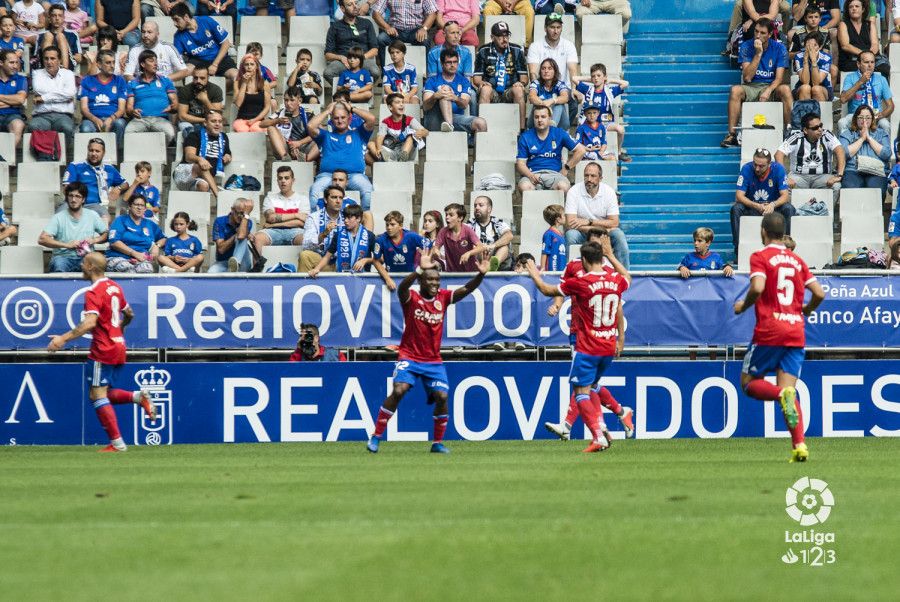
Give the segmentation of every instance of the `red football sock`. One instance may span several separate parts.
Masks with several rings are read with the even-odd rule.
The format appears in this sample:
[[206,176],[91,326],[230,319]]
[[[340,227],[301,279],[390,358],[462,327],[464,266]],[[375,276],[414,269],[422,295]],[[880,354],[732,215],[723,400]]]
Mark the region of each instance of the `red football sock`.
[[591,433],[594,441],[598,440],[600,436],[598,426],[598,416],[593,406],[590,402],[590,396],[586,394],[580,394],[575,397],[579,412],[585,425],[587,426]]
[[442,442],[445,435],[449,417],[448,415],[434,415],[434,431],[433,442],[438,443]]
[[106,432],[111,442],[122,438],[118,427],[116,415],[114,410],[106,397],[93,402],[98,419]]
[[607,388],[603,387],[597,392],[601,405],[615,414],[618,415],[622,412],[622,407],[612,395]]
[[761,378],[750,381],[745,389],[745,393],[750,397],[763,401],[775,400],[780,397],[782,389],[779,387]]
[[120,389],[109,388],[107,394],[108,400],[113,404],[129,404],[134,403],[133,392]]
[[572,394],[567,414],[565,420],[565,422],[569,427],[571,429],[579,415],[578,405],[576,403],[574,394]]
[[382,406],[379,410],[375,425],[375,430],[373,435],[377,437],[382,437],[386,428],[388,422],[395,412],[388,411]]
[[803,443],[805,439],[804,434],[804,423],[801,405],[799,399],[795,399],[795,408],[798,415],[798,424],[792,429],[788,427],[791,434],[792,443],[795,448],[799,443]]

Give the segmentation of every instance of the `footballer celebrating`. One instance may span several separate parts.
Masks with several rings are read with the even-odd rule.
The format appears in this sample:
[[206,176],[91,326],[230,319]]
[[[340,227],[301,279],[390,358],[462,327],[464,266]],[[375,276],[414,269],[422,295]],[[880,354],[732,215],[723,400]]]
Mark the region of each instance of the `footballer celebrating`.
[[[581,319],[573,322],[573,329],[577,328],[575,335],[575,350],[568,379],[574,385],[575,401],[580,415],[592,434],[592,443],[582,451],[589,453],[603,451],[609,447],[609,442],[600,425],[602,419],[601,410],[591,403],[591,388],[598,382],[616,355],[619,307],[621,303],[621,296],[630,284],[631,279],[626,269],[614,256],[609,236],[601,237],[601,243],[589,242],[581,246],[581,258],[584,274],[561,280],[557,287],[544,282],[533,262],[527,264],[528,271],[540,292],[547,296],[571,296],[574,314],[577,310],[581,315]],[[605,255],[615,271],[606,270],[603,264]]]
[[155,420],[156,414],[147,391],[129,391],[111,388],[126,359],[126,349],[123,330],[134,317],[133,310],[127,305],[121,286],[105,276],[106,260],[102,254],[93,251],[85,256],[82,265],[83,278],[91,281],[91,285],[85,295],[85,307],[83,319],[75,328],[61,335],[52,336],[47,350],[52,352],[64,349],[67,342],[91,333],[92,339],[86,367],[86,377],[89,384],[89,395],[98,418],[109,438],[109,444],[100,452],[123,452],[127,449],[120,433],[115,412],[111,404],[139,403],[151,421]]
[[[440,288],[440,275],[431,256],[426,253],[421,256],[419,267],[404,278],[397,290],[404,316],[404,328],[399,347],[399,354],[393,375],[393,390],[379,409],[374,431],[367,445],[368,452],[377,453],[388,422],[395,412],[400,401],[415,383],[417,379],[421,379],[428,395],[428,403],[434,405],[433,443],[430,451],[434,453],[449,453],[449,449],[442,443],[449,417],[448,410],[448,378],[440,356],[440,350],[445,312],[450,304],[459,302],[479,286],[490,266],[489,258],[482,254],[477,264],[479,273],[462,287],[452,291]],[[420,292],[410,290],[415,280],[419,280]]]
[[[791,435],[793,448],[790,462],[805,462],[810,454],[804,440],[804,426],[801,408],[795,389],[805,355],[805,335],[804,316],[809,316],[824,299],[824,291],[803,260],[785,247],[783,239],[785,232],[784,218],[778,213],[769,213],[762,218],[761,235],[764,248],[750,255],[750,285],[745,299],[734,304],[735,314],[740,314],[755,305],[756,323],[751,342],[744,359],[741,377],[741,387],[750,398],[766,401],[778,400]],[[776,385],[770,383],[763,378],[774,370],[776,374]],[[805,288],[813,294],[808,304],[803,303]]]

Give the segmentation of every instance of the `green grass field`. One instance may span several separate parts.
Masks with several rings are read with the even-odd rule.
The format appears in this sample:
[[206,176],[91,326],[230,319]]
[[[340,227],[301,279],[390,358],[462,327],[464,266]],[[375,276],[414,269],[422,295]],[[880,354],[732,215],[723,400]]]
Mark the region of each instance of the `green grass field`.
[[[581,455],[582,442],[450,442],[451,456],[430,455],[422,443],[385,443],[377,456],[365,452],[363,443],[226,445],[131,448],[126,455],[98,454],[93,447],[0,447],[0,598],[7,600],[295,600],[694,599],[898,599],[900,522],[897,509],[900,439],[811,439],[811,463],[789,465],[787,440],[732,439],[619,442],[606,454]],[[830,519],[817,530],[835,532],[836,563],[819,568],[780,561],[790,544],[784,543],[784,530],[801,530],[785,513],[784,490],[803,475],[826,479],[836,499]]]

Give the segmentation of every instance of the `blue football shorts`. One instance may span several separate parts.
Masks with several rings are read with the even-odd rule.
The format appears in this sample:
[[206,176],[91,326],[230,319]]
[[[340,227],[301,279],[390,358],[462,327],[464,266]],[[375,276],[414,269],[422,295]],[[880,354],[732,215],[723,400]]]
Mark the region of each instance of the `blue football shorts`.
[[779,369],[786,373],[799,378],[805,356],[805,349],[801,347],[766,346],[751,344],[746,353],[743,364],[742,372],[754,377],[762,377]]
[[417,379],[421,379],[424,386],[427,391],[440,391],[449,392],[448,378],[445,367],[442,363],[422,363],[409,360],[401,360],[395,363],[395,367],[393,375],[394,382],[405,383],[411,386],[415,386]]
[[591,386],[598,382],[615,357],[613,356],[595,356],[575,351],[571,365],[569,379],[570,383],[576,386]]
[[89,359],[85,363],[85,372],[86,380],[91,387],[106,387],[110,386],[115,382],[120,371],[123,365],[109,365]]

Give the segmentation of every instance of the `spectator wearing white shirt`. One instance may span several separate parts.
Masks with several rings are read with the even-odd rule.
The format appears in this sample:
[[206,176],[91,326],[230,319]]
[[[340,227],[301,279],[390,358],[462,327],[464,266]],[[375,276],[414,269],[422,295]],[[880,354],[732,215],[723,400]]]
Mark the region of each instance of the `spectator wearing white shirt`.
[[567,230],[565,236],[568,249],[568,257],[572,257],[572,247],[586,242],[588,232],[591,228],[600,227],[607,229],[609,234],[615,256],[627,269],[630,264],[628,246],[625,235],[620,226],[618,201],[614,189],[602,181],[602,169],[599,163],[591,162],[585,168],[583,181],[571,187],[566,196],[565,213]]
[[818,114],[809,112],[802,119],[802,131],[796,131],[787,137],[775,153],[775,159],[783,165],[788,174],[787,181],[789,188],[814,189],[830,188],[837,203],[845,168],[845,153],[840,141],[829,131],[825,130]]
[[63,133],[68,143],[73,142],[75,127],[74,120],[75,100],[77,92],[74,73],[60,67],[60,50],[55,46],[47,46],[41,50],[43,69],[34,71],[32,78],[32,85],[34,109],[29,127],[29,131],[42,130],[49,130]]
[[188,74],[188,69],[181,55],[169,41],[160,41],[158,23],[154,21],[146,21],[143,25],[141,31],[141,42],[130,49],[128,54],[127,61],[123,73],[127,80],[135,79],[140,73],[139,57],[143,50],[152,50],[157,56],[157,74],[166,77],[174,82],[184,79]]
[[[562,16],[557,13],[552,13],[546,17],[544,22],[545,36],[539,40],[535,40],[528,49],[527,58],[528,69],[531,81],[540,79],[540,66],[545,59],[553,59],[559,67],[561,81],[572,90],[575,84],[574,78],[577,77],[579,61],[577,51],[574,45],[571,41],[562,38]],[[573,95],[570,95],[568,106],[570,123],[576,123],[578,109],[578,104]]]
[[280,166],[275,174],[279,190],[269,192],[263,201],[262,214],[263,229],[258,231],[254,241],[255,247],[261,256],[263,252],[263,248],[268,245],[301,245],[304,238],[304,229],[307,213],[303,208],[309,206],[309,200],[301,196],[293,190],[295,179],[291,166]]

